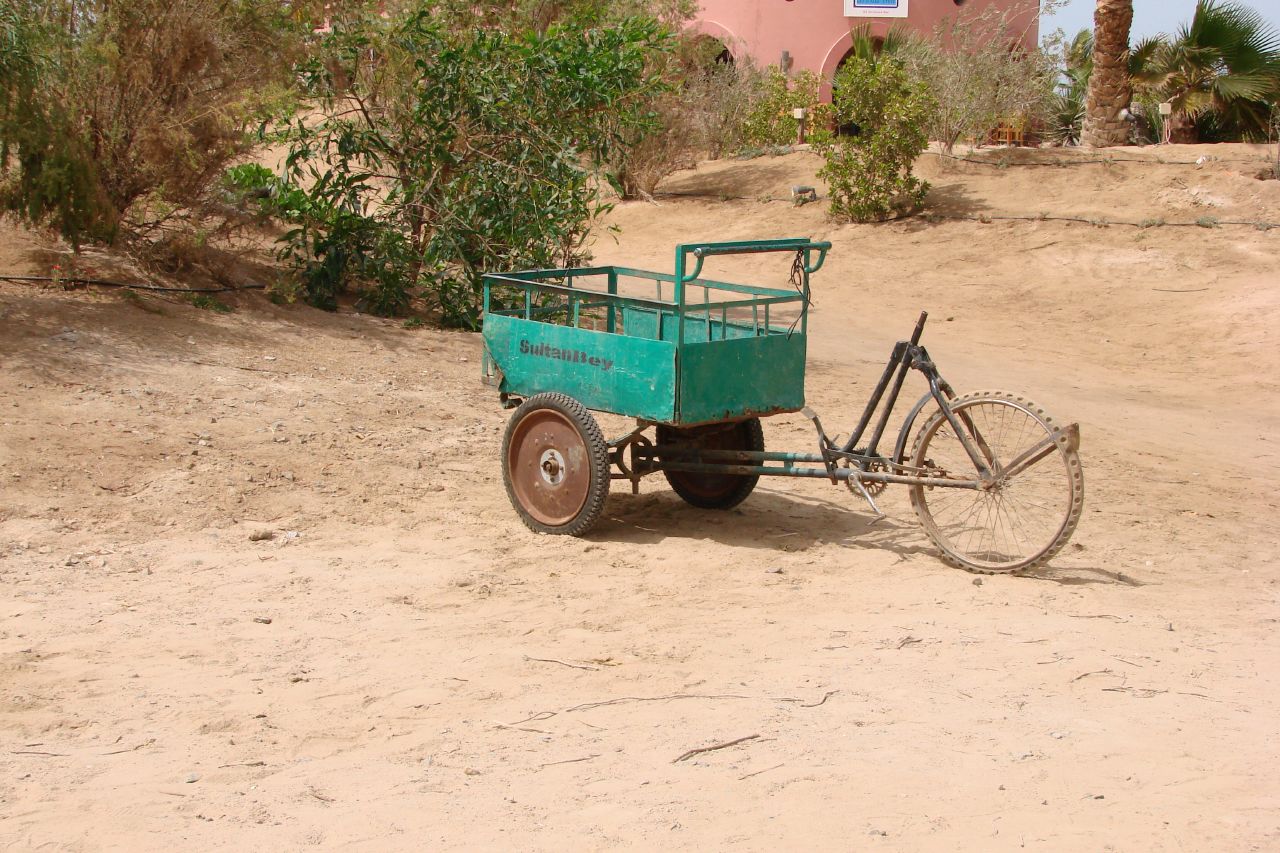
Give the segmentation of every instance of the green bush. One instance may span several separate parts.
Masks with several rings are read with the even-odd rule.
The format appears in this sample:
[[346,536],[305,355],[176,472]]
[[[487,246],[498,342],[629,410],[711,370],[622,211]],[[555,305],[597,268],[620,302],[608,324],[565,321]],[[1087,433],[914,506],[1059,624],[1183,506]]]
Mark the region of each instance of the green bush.
[[746,131],[749,116],[759,92],[763,74],[745,58],[737,63],[711,63],[687,75],[681,86],[682,102],[689,115],[692,126],[691,141],[711,159],[718,159],[728,154],[740,152],[747,146]]
[[306,192],[294,184],[277,176],[272,170],[255,163],[247,163],[232,167],[224,173],[222,183],[226,201],[238,207],[251,210],[260,217],[273,217],[288,223],[297,223],[315,213],[313,200]]
[[231,313],[233,309],[227,304],[208,294],[192,294],[188,300],[191,305],[199,309],[213,311],[216,313]]
[[910,172],[915,159],[927,148],[928,138],[925,128],[935,105],[924,84],[911,81],[898,60],[882,57],[878,60],[852,56],[836,77],[834,111],[840,126],[855,126],[856,132],[850,135],[820,134],[815,140],[815,148],[827,161],[817,174],[828,184],[832,216],[858,222],[877,221],[914,210],[922,204],[929,186]]
[[1280,31],[1250,4],[1212,0],[1198,0],[1192,20],[1172,36],[1158,36],[1142,41],[1133,49],[1129,65],[1138,96],[1153,103],[1168,102],[1172,104],[1169,132],[1173,142],[1265,141],[1268,137],[1271,104],[1280,96]]
[[769,66],[757,80],[758,89],[745,119],[742,134],[744,148],[766,148],[792,145],[798,141],[799,123],[792,112],[796,108],[804,108],[807,112],[806,123],[809,128],[825,128],[831,115],[830,106],[819,101],[820,77],[808,70],[789,76],[776,66]]
[[293,185],[305,185],[309,203],[285,241],[311,303],[332,308],[340,292],[355,290],[370,311],[399,314],[417,294],[435,300],[447,325],[478,327],[483,272],[573,265],[579,259],[593,219],[606,208],[592,180],[620,139],[645,121],[648,99],[663,83],[652,71],[651,55],[669,45],[670,33],[651,17],[637,17],[602,23],[572,19],[538,30],[471,26],[436,0],[420,0],[389,21],[371,14],[337,22],[312,61],[299,70],[306,93],[322,108],[321,118],[295,121],[288,129],[288,176]]

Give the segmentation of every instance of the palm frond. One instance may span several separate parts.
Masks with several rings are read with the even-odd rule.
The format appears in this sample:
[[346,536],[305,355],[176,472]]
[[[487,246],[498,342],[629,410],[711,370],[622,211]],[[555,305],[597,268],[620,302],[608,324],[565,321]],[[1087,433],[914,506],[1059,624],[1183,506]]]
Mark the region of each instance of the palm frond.
[[1143,77],[1156,72],[1153,61],[1160,51],[1167,46],[1166,38],[1160,34],[1142,39],[1130,49],[1128,61],[1128,70],[1135,82],[1140,82]]
[[1219,49],[1227,66],[1234,68],[1263,66],[1280,51],[1280,32],[1274,31],[1257,11],[1237,3],[1214,0],[1202,0],[1197,5],[1196,13],[1189,28],[1194,43]]
[[[1131,50],[1129,68],[1136,87],[1150,96],[1174,103],[1174,111],[1196,119],[1199,125],[1213,125],[1215,132],[1253,138],[1265,131],[1268,102],[1280,97],[1280,33],[1255,11],[1239,3],[1222,0],[1199,0],[1193,18],[1171,38],[1146,39]],[[1210,122],[1205,117],[1212,113],[1215,118]]]

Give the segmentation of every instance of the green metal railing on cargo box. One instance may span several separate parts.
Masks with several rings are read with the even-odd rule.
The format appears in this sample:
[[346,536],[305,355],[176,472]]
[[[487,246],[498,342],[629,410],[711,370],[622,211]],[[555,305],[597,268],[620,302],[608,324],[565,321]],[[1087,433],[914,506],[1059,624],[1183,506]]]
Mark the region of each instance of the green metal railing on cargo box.
[[[576,397],[589,408],[674,424],[733,419],[802,408],[809,276],[820,268],[830,244],[794,239],[693,244],[677,246],[674,274],[611,266],[489,274],[484,277],[486,376],[504,392],[525,396],[544,391],[559,391]],[[699,278],[706,259],[720,255],[761,253],[794,252],[792,291]],[[643,289],[652,283],[653,297],[619,291]]]

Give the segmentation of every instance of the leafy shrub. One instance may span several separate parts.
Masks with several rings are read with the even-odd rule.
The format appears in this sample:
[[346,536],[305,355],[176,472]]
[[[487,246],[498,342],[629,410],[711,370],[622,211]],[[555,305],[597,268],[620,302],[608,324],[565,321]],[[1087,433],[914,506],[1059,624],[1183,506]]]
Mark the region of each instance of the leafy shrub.
[[445,323],[470,328],[478,326],[483,272],[571,265],[580,258],[591,221],[604,209],[591,178],[621,139],[646,121],[647,100],[663,85],[650,58],[669,45],[670,33],[648,16],[601,23],[590,20],[553,23],[544,31],[472,26],[439,0],[420,0],[390,20],[366,14],[337,21],[312,60],[298,70],[307,94],[320,105],[323,115],[312,121],[297,120],[288,129],[288,177],[295,186],[307,183],[308,204],[285,241],[309,302],[332,308],[341,292],[356,289],[368,310],[399,314],[418,293],[436,300]]
[[1267,138],[1270,103],[1280,96],[1280,32],[1248,4],[1215,0],[1198,0],[1192,20],[1172,36],[1158,36],[1143,41],[1132,51],[1129,66],[1139,96],[1153,103],[1171,102],[1170,134],[1173,142],[1224,141],[1232,140],[1261,141]]
[[[693,166],[702,154],[713,160],[746,148],[750,116],[761,95],[764,75],[747,60],[740,63],[717,62],[714,56],[684,57],[668,80],[668,86],[651,105],[653,122],[619,147],[614,156],[614,166],[610,174],[611,183],[622,198],[646,197],[652,194],[660,181],[675,170]],[[680,36],[681,41],[689,41],[688,36]]]
[[1081,139],[1086,111],[1086,99],[1088,83],[1093,67],[1093,30],[1082,29],[1069,41],[1058,37],[1056,63],[1060,73],[1059,80],[1049,101],[1046,119],[1046,134],[1049,140],[1060,145],[1078,145]]
[[210,295],[197,293],[192,295],[188,300],[191,305],[199,309],[213,311],[216,313],[231,313],[233,309],[225,303]]
[[807,112],[806,123],[811,128],[822,128],[828,123],[831,113],[830,105],[821,102],[819,96],[821,78],[808,70],[789,76],[776,66],[769,66],[757,80],[758,91],[746,116],[742,134],[744,146],[759,148],[792,145],[798,140],[799,124],[793,113],[795,108],[805,108]]
[[910,80],[900,62],[890,58],[871,59],[856,56],[847,61],[836,78],[834,110],[836,122],[857,127],[856,134],[836,136],[821,134],[815,140],[815,148],[827,161],[817,174],[828,183],[831,200],[830,211],[834,216],[858,222],[880,220],[919,208],[928,190],[928,184],[910,173],[915,159],[927,148],[928,136],[925,130],[931,111],[937,108],[924,84]]
[[223,174],[222,183],[225,197],[229,203],[241,208],[248,208],[261,217],[273,217],[288,223],[297,223],[313,214],[314,202],[306,192],[291,182],[279,177],[270,169],[255,163],[245,163],[230,168]]
[[680,168],[690,168],[695,162],[695,130],[690,111],[686,109],[676,92],[651,106],[650,123],[645,127],[637,127],[615,147],[606,178],[621,199],[651,198],[661,180]]

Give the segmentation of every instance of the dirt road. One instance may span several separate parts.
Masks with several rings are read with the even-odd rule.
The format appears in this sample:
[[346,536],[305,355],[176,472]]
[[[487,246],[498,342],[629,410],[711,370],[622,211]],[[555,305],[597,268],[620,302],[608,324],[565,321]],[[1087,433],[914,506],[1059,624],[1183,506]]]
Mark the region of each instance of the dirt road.
[[[361,849],[1273,850],[1280,844],[1277,521],[1280,231],[1210,222],[1280,219],[1280,182],[1255,180],[1261,149],[1219,146],[1127,153],[1141,162],[1079,163],[1067,152],[1056,166],[923,161],[937,212],[962,219],[840,227],[785,200],[791,183],[813,182],[809,155],[709,165],[671,178],[657,204],[623,204],[611,215],[622,234],[597,243],[598,260],[666,269],[679,239],[815,236],[836,245],[816,283],[807,395],[830,429],[848,429],[893,342],[928,308],[927,346],[958,390],[1018,389],[1083,429],[1087,512],[1069,549],[1033,577],[976,577],[943,566],[917,527],[904,494],[889,491],[881,524],[849,493],[820,482],[767,481],[740,509],[721,515],[688,509],[660,481],[611,496],[601,525],[582,541],[532,536],[507,505],[497,460],[505,413],[479,381],[478,338],[245,298],[229,316],[154,298],[0,285],[0,845],[8,849]],[[38,241],[7,226],[0,234],[0,272],[39,270]],[[770,447],[806,450],[814,441],[801,417],[767,422]],[[725,273],[761,283],[783,280],[786,269],[757,259]],[[1042,214],[1147,224],[1147,228],[1039,220]],[[677,762],[686,751],[751,738]]]

